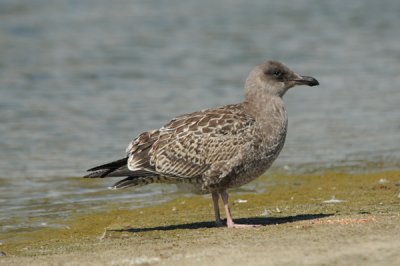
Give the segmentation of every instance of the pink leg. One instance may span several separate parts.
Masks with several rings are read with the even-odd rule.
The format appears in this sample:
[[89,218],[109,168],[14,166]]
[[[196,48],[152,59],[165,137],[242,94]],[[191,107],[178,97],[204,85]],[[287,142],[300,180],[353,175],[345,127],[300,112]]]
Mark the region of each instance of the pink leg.
[[261,226],[261,225],[243,224],[235,224],[233,221],[228,203],[228,194],[225,190],[221,193],[221,197],[223,201],[227,219],[227,227],[230,228],[248,228]]
[[220,217],[219,205],[218,201],[219,203],[219,197],[218,193],[214,192],[213,191],[212,196],[213,202],[215,214],[215,218],[217,226],[221,226],[222,225]]

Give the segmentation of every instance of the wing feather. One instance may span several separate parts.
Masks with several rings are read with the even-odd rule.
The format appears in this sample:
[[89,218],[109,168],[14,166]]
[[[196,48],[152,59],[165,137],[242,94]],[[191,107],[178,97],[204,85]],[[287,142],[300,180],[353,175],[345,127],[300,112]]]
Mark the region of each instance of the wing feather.
[[131,171],[142,170],[156,173],[160,175],[181,178],[195,178],[201,176],[210,169],[212,165],[222,164],[231,160],[240,153],[243,146],[250,142],[255,120],[240,109],[240,105],[230,105],[217,109],[210,109],[180,116],[174,119],[160,129],[143,133],[136,138],[127,148],[128,156],[128,166]]

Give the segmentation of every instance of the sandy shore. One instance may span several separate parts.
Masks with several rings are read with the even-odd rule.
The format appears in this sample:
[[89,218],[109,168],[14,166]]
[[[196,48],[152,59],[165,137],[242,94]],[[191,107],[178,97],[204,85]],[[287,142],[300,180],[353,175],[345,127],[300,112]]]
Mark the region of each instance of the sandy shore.
[[132,210],[113,210],[76,217],[68,223],[68,227],[57,229],[44,229],[33,232],[22,232],[17,235],[4,234],[1,238],[0,250],[7,255],[0,257],[0,265],[400,265],[400,170],[370,173],[354,174],[327,172],[310,175],[276,175],[262,178],[274,181],[278,184],[264,193],[252,193],[240,192],[232,193],[233,212],[237,222],[262,224],[263,226],[252,229],[229,229],[214,226],[212,205],[210,198],[197,196],[187,197],[157,206]]

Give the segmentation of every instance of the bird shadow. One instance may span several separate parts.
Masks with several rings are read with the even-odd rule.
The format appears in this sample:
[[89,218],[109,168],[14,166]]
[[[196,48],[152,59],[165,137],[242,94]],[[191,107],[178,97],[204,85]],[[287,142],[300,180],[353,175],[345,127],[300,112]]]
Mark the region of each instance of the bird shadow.
[[[283,217],[257,217],[243,218],[235,219],[235,223],[240,224],[250,224],[266,226],[267,225],[275,225],[280,224],[291,223],[301,221],[319,219],[335,215],[333,214],[302,214],[298,215]],[[143,228],[110,229],[107,231],[112,232],[128,232],[133,233],[155,231],[166,231],[182,229],[192,229],[211,228],[218,227],[215,222],[210,221],[206,222],[200,222],[180,224],[164,226],[160,226]]]

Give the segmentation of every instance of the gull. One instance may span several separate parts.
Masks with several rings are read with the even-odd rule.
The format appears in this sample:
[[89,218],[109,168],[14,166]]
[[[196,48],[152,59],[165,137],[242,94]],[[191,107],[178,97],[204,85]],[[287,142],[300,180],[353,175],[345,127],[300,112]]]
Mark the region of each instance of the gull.
[[111,189],[120,189],[129,187],[146,185],[152,183],[168,183],[183,184],[190,187],[192,192],[202,194],[212,194],[216,225],[222,225],[219,207],[219,198],[221,197],[226,215],[226,224],[228,228],[242,228],[259,226],[251,224],[238,224],[233,221],[228,201],[227,189],[236,188],[248,183],[263,174],[271,165],[278,156],[283,147],[287,131],[288,119],[282,98],[289,89],[297,85],[317,86],[319,82],[313,77],[299,75],[280,62],[274,61],[266,61],[253,69],[249,74],[245,83],[245,98],[243,102],[236,104],[231,104],[218,108],[207,109],[179,116],[175,118],[160,128],[141,133],[130,143],[126,150],[126,157],[88,170],[87,178],[126,177],[113,185]]

